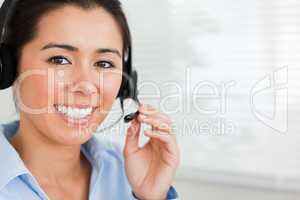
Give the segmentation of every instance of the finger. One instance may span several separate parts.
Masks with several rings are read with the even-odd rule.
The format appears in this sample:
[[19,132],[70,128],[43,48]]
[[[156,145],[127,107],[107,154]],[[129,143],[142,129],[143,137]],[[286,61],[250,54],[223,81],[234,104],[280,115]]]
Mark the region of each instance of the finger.
[[173,123],[172,122],[169,116],[164,113],[160,112],[156,109],[150,105],[143,105],[143,104],[138,108],[140,109],[138,109],[141,114],[149,116],[155,116],[155,117],[163,119],[169,122],[169,123]]
[[140,124],[137,120],[138,119],[133,119],[131,122],[131,126],[128,128],[126,137],[125,141],[124,150],[124,156],[130,155],[130,154],[135,152],[140,149],[139,148],[138,144],[139,140]]
[[169,134],[172,130],[171,124],[170,124],[169,120],[167,120],[155,117],[156,116],[148,116],[141,114],[139,114],[137,118],[140,122],[142,122],[152,126],[153,128],[153,129],[161,131],[169,132]]
[[156,109],[152,106],[148,104],[141,104],[138,109],[140,113],[147,115],[152,115],[159,112],[158,111],[157,109]]
[[144,134],[148,137],[157,139],[165,144],[166,150],[170,153],[174,155],[178,155],[179,153],[179,148],[178,148],[176,140],[169,134],[162,132],[159,131],[145,130]]
[[144,132],[146,136],[153,138],[156,138],[163,142],[167,144],[170,144],[172,141],[172,137],[170,137],[170,135],[166,133],[156,130],[145,130],[145,132]]

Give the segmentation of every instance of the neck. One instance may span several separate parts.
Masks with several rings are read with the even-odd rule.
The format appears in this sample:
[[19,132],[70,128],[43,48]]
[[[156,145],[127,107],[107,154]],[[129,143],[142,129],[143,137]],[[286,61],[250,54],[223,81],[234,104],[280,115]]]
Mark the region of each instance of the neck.
[[45,184],[56,184],[59,182],[65,182],[68,180],[74,180],[82,175],[85,170],[87,166],[87,161],[84,156],[80,152],[80,145],[67,146],[67,145],[60,144],[52,140],[45,135],[40,132],[32,123],[20,114],[20,125],[18,130],[16,134],[12,137],[10,141],[17,151],[22,159],[26,166],[37,179],[41,182]]

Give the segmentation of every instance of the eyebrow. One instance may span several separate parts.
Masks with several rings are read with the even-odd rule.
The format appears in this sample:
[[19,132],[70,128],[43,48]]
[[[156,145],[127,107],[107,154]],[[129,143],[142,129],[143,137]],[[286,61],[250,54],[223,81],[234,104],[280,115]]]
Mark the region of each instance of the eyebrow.
[[[44,50],[52,48],[60,48],[70,51],[78,51],[80,50],[76,47],[66,44],[65,44],[50,43],[46,45],[40,50]],[[103,53],[111,53],[115,54],[119,57],[121,58],[121,54],[117,49],[109,48],[100,48],[96,50],[96,53],[102,54]]]

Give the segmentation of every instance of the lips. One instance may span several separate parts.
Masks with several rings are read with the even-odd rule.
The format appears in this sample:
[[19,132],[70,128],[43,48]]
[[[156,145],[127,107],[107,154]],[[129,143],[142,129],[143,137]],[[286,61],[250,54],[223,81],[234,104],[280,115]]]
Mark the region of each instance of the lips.
[[64,119],[66,121],[70,123],[79,124],[86,124],[89,120],[93,113],[96,109],[98,107],[86,105],[77,105],[73,106],[61,104],[55,104],[54,106],[56,110]]

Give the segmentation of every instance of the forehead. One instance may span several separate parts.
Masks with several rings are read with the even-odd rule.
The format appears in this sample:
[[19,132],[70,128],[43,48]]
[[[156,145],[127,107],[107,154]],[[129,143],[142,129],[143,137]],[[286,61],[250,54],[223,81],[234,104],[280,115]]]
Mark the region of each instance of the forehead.
[[40,18],[37,28],[38,28],[38,32],[37,37],[39,41],[43,43],[52,42],[57,42],[68,43],[74,45],[81,49],[93,49],[101,47],[106,47],[119,49],[121,51],[123,43],[122,42],[122,37],[121,30],[117,22],[112,15],[102,8],[98,7],[90,10],[85,10],[76,6],[69,5],[52,11]]

